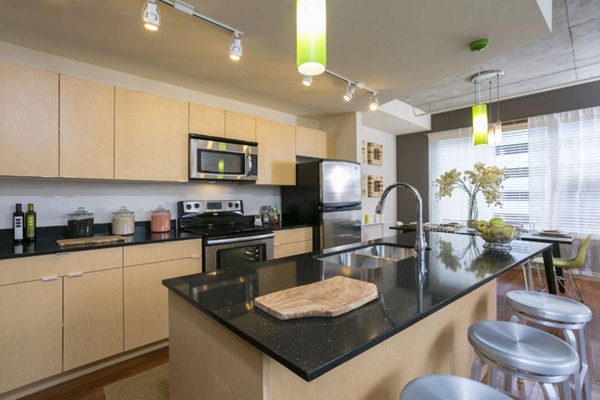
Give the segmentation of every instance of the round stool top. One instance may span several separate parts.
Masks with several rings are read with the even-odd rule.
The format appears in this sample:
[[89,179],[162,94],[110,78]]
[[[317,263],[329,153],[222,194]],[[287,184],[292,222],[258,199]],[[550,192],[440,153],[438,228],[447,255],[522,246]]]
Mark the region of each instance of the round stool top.
[[511,291],[506,294],[505,301],[514,310],[530,316],[553,321],[567,323],[584,323],[589,322],[592,318],[592,312],[589,307],[574,300],[551,294],[531,291],[517,290],[519,291]]
[[573,348],[559,338],[535,328],[525,325],[502,321],[486,321],[472,324],[468,330],[468,337],[469,341],[476,351],[488,359],[508,367],[539,375],[554,376],[565,376],[573,374],[579,367],[579,357]]
[[478,400],[482,399],[491,400],[511,400],[513,398],[502,392],[484,384],[466,378],[449,375],[427,375],[429,376],[418,377],[407,384],[403,389],[400,396],[400,400]]

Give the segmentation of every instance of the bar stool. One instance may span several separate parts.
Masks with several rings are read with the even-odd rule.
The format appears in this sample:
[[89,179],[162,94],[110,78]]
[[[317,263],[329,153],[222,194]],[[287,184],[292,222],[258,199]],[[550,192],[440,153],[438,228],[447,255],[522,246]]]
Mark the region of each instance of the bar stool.
[[573,389],[584,394],[586,400],[591,400],[591,390],[584,329],[586,325],[592,318],[592,311],[585,305],[573,300],[551,294],[519,290],[508,292],[505,297],[505,301],[513,314],[511,321],[516,322],[520,321],[529,322],[548,327],[559,329],[567,342],[578,354],[580,359],[580,386]]
[[471,378],[478,381],[481,379],[481,372],[484,364],[505,373],[504,390],[509,391],[513,376],[538,382],[543,390],[545,399],[550,400],[558,399],[557,394],[552,384],[561,383],[561,394],[564,399],[572,399],[569,384],[569,380],[572,375],[575,388],[579,383],[579,358],[575,350],[559,338],[535,328],[524,325],[502,321],[483,321],[470,326],[468,330],[468,339],[477,354],[472,367]]
[[490,400],[511,400],[515,398],[499,390],[478,382],[463,377],[448,375],[429,375],[416,378],[407,384],[403,389],[400,396],[400,400],[479,400],[483,399]]

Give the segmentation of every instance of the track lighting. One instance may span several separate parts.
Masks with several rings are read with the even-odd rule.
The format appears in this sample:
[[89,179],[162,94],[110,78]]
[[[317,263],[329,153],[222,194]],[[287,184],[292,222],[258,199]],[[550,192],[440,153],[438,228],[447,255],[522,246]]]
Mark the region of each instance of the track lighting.
[[229,56],[232,60],[237,61],[242,57],[243,53],[243,49],[241,41],[239,32],[235,31],[233,35],[230,45],[229,52]]
[[345,101],[349,102],[350,101],[351,101],[356,90],[356,87],[350,82],[349,82],[345,93],[343,97]]
[[309,75],[304,75],[303,77],[302,84],[308,87],[312,85],[313,80],[313,76]]
[[369,109],[372,111],[374,111],[378,109],[379,105],[379,102],[376,93],[372,93],[369,100]]
[[148,0],[144,5],[142,11],[142,19],[145,28],[151,31],[157,31],[160,26],[160,15],[159,11],[158,6],[154,0]]

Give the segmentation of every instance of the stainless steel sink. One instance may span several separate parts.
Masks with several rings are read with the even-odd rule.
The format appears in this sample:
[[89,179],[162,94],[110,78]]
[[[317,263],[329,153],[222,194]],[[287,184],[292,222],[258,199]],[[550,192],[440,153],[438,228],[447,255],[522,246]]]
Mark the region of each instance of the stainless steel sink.
[[353,268],[368,269],[382,268],[388,265],[394,264],[398,261],[414,256],[415,252],[414,249],[381,244],[351,250],[347,252],[326,256],[318,257],[319,260],[335,264],[348,266]]

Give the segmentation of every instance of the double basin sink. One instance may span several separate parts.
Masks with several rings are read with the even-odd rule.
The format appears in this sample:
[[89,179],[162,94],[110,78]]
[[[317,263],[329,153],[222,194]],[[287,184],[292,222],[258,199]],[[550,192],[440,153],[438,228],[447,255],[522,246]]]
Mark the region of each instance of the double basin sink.
[[379,244],[350,250],[346,252],[317,257],[318,260],[335,264],[361,269],[370,269],[381,268],[396,263],[401,260],[415,256],[415,250],[411,248],[407,248],[384,244]]

